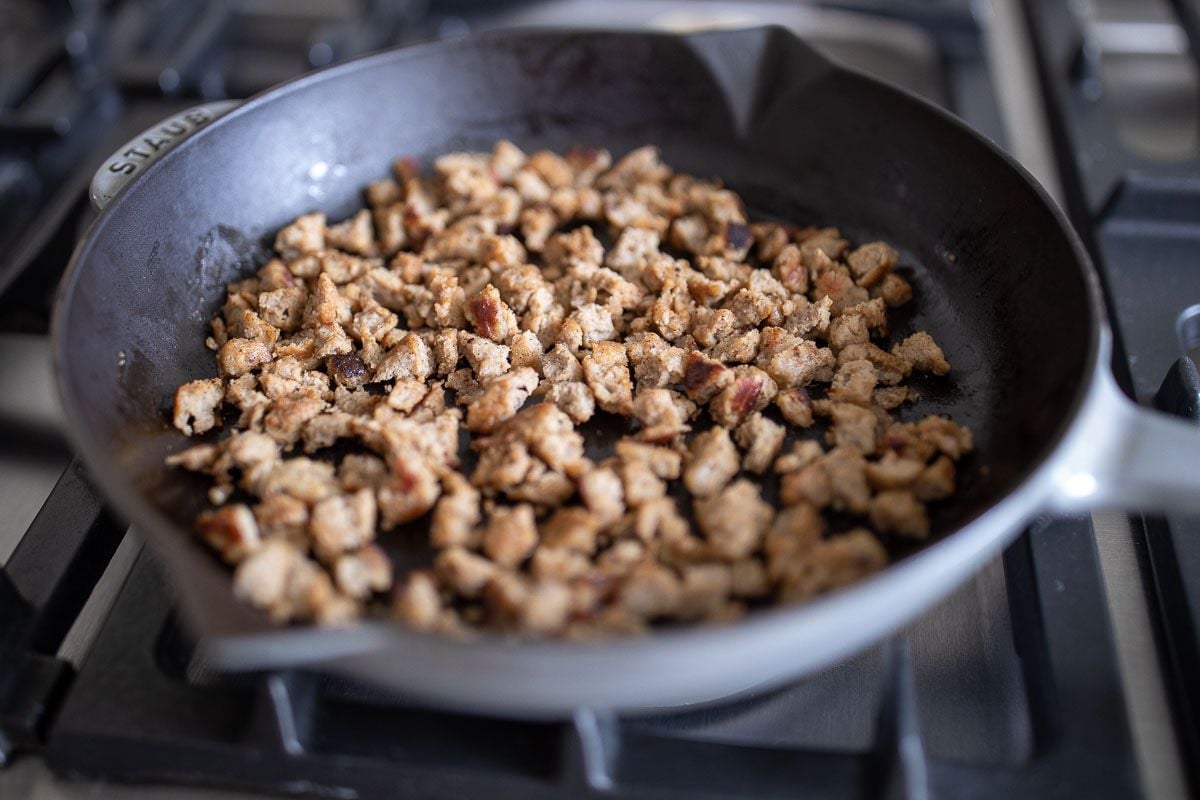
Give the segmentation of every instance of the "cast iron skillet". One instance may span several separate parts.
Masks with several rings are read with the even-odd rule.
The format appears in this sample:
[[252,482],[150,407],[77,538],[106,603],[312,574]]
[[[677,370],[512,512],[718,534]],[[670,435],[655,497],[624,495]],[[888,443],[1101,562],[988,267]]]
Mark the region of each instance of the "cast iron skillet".
[[[99,205],[132,179],[89,230],[63,280],[54,326],[58,381],[76,443],[104,491],[147,537],[212,665],[235,670],[307,664],[476,711],[553,717],[583,707],[638,709],[701,702],[768,685],[829,665],[891,632],[968,578],[1035,514],[1108,504],[1196,508],[1198,431],[1137,409],[1119,394],[1107,370],[1111,343],[1093,269],[1061,214],[1021,168],[955,119],[916,98],[827,61],[782,28],[681,36],[646,33],[510,32],[386,52],[314,74],[258,96],[210,124],[227,107],[199,108],[146,133],[106,164],[93,187]],[[347,630],[277,629],[231,596],[229,572],[188,531],[204,500],[199,482],[162,466],[163,456],[186,445],[166,421],[173,389],[182,382],[214,374],[213,355],[203,347],[207,321],[223,299],[223,285],[259,267],[273,231],[301,213],[319,208],[336,219],[358,207],[361,188],[401,153],[425,159],[456,148],[486,148],[503,136],[528,149],[587,144],[618,152],[653,142],[676,169],[724,178],[758,210],[799,223],[836,224],[859,241],[874,236],[899,244],[918,295],[911,327],[931,330],[955,366],[948,389],[929,388],[917,413],[947,412],[974,428],[978,449],[956,500],[939,515],[935,542],[862,583],[805,605],[758,612],[731,626],[665,632],[643,640],[599,644],[451,642],[375,621]]]

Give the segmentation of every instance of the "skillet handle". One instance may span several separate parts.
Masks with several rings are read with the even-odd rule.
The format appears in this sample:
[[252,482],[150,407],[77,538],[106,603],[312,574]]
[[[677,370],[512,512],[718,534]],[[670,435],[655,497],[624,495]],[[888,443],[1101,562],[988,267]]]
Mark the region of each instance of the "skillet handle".
[[195,106],[171,116],[152,126],[127,142],[107,159],[93,177],[90,187],[90,201],[97,211],[102,211],[120,191],[141,172],[194,133],[240,105],[241,100],[223,100]]
[[1101,370],[1084,421],[1059,468],[1054,471],[1055,491],[1051,505],[1056,511],[1073,512],[1085,510],[1114,509],[1165,512],[1200,513],[1200,426],[1174,416],[1145,408],[1131,401],[1120,391],[1111,375]]

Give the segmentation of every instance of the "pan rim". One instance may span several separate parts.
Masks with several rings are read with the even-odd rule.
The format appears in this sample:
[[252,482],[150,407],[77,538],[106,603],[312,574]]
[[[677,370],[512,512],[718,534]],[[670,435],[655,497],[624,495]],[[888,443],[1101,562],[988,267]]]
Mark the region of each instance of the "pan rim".
[[[718,641],[725,645],[772,635],[784,628],[834,613],[857,596],[905,582],[907,574],[925,572],[926,564],[950,550],[975,551],[978,557],[997,550],[1016,533],[991,531],[993,520],[1012,519],[1008,527],[1033,518],[1020,508],[1042,509],[1047,474],[1064,454],[1064,446],[1076,430],[1111,347],[1111,334],[1096,268],[1065,213],[1031,174],[1006,151],[951,113],[906,90],[826,59],[831,71],[846,73],[901,95],[978,142],[1015,171],[1058,226],[1073,254],[1088,294],[1086,306],[1090,317],[1086,360],[1080,380],[1056,430],[1009,492],[955,529],[871,577],[833,593],[799,604],[760,609],[735,622],[715,627],[690,626],[657,630],[650,637],[585,643],[554,641],[514,641],[495,635],[483,635],[465,642],[413,631],[393,622],[369,619],[351,629],[276,628],[261,613],[261,628],[247,633],[217,634],[207,641],[207,652],[217,664],[250,669],[245,646],[252,637],[258,645],[271,638],[300,653],[314,636],[326,644],[336,639],[345,645],[343,653],[352,655],[406,642],[421,642],[422,647],[449,653],[533,654],[539,657],[573,660],[596,653],[630,659],[675,647],[695,648]],[[68,438],[111,503],[138,528],[159,528],[163,533],[188,535],[139,494],[114,466],[104,443],[79,425],[82,398],[69,388],[65,368],[71,359],[64,340],[67,318],[82,269],[111,219],[144,181],[168,167],[182,150],[213,131],[307,86],[402,60],[419,58],[431,51],[513,38],[574,36],[585,39],[608,36],[690,40],[728,35],[731,31],[706,31],[692,34],[601,29],[541,28],[492,31],[460,39],[399,46],[306,74],[259,93],[203,129],[134,178],[89,227],[74,250],[57,289],[51,324],[52,353],[58,396],[66,414]],[[324,664],[340,657],[328,648],[315,661]],[[801,42],[789,29],[765,25]]]

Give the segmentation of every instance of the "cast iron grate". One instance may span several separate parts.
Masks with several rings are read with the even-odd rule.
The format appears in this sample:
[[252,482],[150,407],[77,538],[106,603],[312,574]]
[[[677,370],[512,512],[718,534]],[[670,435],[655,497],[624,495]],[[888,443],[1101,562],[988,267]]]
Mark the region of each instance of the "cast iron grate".
[[[1196,281],[1195,258],[1200,239],[1200,148],[1165,161],[1134,151],[1118,132],[1114,107],[1117,99],[1100,67],[1104,50],[1080,5],[1062,1],[1025,3],[1068,211],[1100,271],[1118,344],[1114,368],[1125,389],[1133,396],[1164,411],[1200,421],[1200,382],[1194,361],[1200,353],[1200,283]],[[1181,757],[1193,791],[1200,785],[1200,695],[1196,688],[1200,654],[1200,516],[1133,516],[1134,540],[1155,598],[1151,609],[1161,627],[1155,632],[1167,657],[1166,675],[1171,708],[1180,737]],[[1195,2],[1162,2],[1129,9],[1161,14],[1153,18],[1160,27],[1176,23],[1191,47],[1177,55],[1193,69],[1199,68]],[[1136,56],[1139,42],[1148,48],[1141,57],[1153,57],[1153,41],[1143,38],[1129,42]]]
[[[1200,674],[1200,530],[1200,520],[1177,515],[1144,517],[1147,549],[1165,630],[1164,645],[1169,672],[1178,702],[1174,704],[1184,752],[1193,786],[1200,782],[1198,760],[1200,756],[1200,691],[1195,678]],[[1155,405],[1162,410],[1200,423],[1200,373],[1191,358],[1180,358],[1168,374],[1155,397]]]
[[45,738],[47,722],[72,674],[70,665],[56,657],[57,650],[126,532],[105,510],[99,495],[78,464],[73,461],[0,573],[0,765],[6,763],[17,750],[39,747]]
[[406,0],[225,0],[201,4],[176,0],[109,0],[90,4],[0,2],[0,296],[0,329],[44,332],[48,324],[49,297],[76,240],[92,216],[86,205],[86,189],[96,168],[121,143],[162,118],[205,99],[248,96],[304,72],[403,40],[423,3]]
[[[45,754],[53,769],[65,775],[118,781],[195,784],[279,793],[347,797],[568,797],[593,791],[619,797],[677,796],[740,797],[843,796],[917,798],[948,797],[1137,797],[1141,792],[1122,702],[1112,697],[1119,680],[1090,525],[1085,517],[1039,522],[1004,556],[1017,651],[1021,657],[1034,733],[1032,753],[1022,764],[985,764],[931,757],[925,748],[912,659],[902,637],[885,647],[886,677],[871,747],[855,751],[778,747],[697,740],[654,718],[619,718],[599,710],[580,710],[570,723],[518,722],[430,710],[405,698],[385,695],[329,677],[303,672],[280,672],[249,676],[205,676],[188,669],[192,651],[173,620],[167,589],[146,553],[139,556],[50,727]],[[36,698],[18,692],[24,705],[52,706],[57,688],[35,682]],[[5,716],[2,730],[36,748],[39,734]],[[97,506],[83,502],[77,516],[59,513],[63,529],[80,530]],[[109,541],[114,528],[93,524],[91,537]],[[78,471],[71,470],[62,489],[76,485]],[[771,696],[738,702],[770,703]],[[50,640],[61,623],[48,623]]]

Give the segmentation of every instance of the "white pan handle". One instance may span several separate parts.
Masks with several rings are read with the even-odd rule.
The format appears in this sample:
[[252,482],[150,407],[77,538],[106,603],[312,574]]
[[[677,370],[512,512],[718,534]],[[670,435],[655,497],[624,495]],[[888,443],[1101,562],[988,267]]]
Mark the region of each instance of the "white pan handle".
[[129,182],[146,168],[196,132],[241,104],[241,100],[223,100],[195,106],[161,121],[127,142],[107,159],[96,173],[90,185],[90,197],[92,205],[101,211]]
[[1200,513],[1200,426],[1177,417],[1145,408],[1130,401],[1120,390],[1107,370],[1101,370],[1088,403],[1084,418],[1066,449],[1066,456],[1054,471],[1056,490],[1052,506],[1061,511],[1116,509],[1193,513]]

